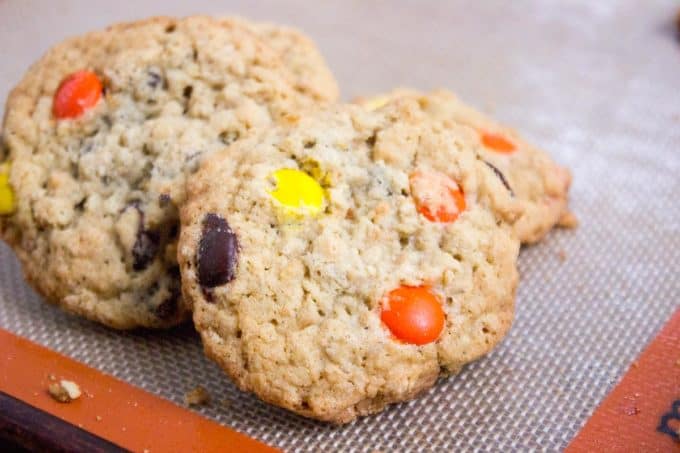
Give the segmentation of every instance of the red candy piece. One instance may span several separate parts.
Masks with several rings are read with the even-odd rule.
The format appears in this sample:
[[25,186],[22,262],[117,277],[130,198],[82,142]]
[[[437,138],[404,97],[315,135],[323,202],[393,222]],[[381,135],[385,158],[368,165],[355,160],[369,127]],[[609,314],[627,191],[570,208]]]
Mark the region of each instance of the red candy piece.
[[435,172],[422,173],[420,172],[415,172],[409,178],[412,194],[416,203],[416,207],[419,212],[429,220],[433,222],[448,223],[454,222],[458,217],[466,208],[466,203],[463,191],[454,180],[441,173]]
[[507,139],[503,136],[499,134],[485,132],[481,132],[480,135],[482,144],[487,148],[497,152],[504,153],[509,153],[513,152],[516,148],[515,144],[511,141]]
[[438,297],[433,293],[429,287],[423,286],[414,287],[408,286],[402,286],[389,292],[383,299],[381,315],[381,319],[396,338],[404,342],[417,345],[423,345],[435,341],[440,335],[445,323],[445,315]]
[[81,70],[72,74],[63,80],[59,86],[54,96],[53,103],[53,114],[58,119],[71,119],[79,117],[88,109],[96,105],[101,97],[103,87],[101,82],[97,75],[93,72],[85,70]]

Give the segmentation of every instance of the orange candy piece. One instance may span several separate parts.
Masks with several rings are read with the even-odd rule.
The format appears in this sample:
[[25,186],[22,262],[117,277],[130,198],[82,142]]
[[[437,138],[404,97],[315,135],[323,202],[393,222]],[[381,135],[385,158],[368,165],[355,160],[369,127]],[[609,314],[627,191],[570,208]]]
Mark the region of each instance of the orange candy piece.
[[97,75],[93,72],[85,70],[81,70],[72,74],[63,80],[59,86],[53,98],[53,114],[58,119],[70,119],[79,117],[88,109],[96,105],[102,95],[103,87],[101,82]]
[[504,153],[509,153],[513,152],[516,148],[514,143],[503,136],[499,134],[492,133],[486,132],[481,132],[480,135],[482,144],[487,148],[497,152]]
[[409,178],[412,194],[416,203],[416,207],[419,212],[429,220],[433,222],[448,223],[454,222],[458,217],[466,208],[466,203],[464,194],[462,190],[455,181],[442,173],[434,172],[423,173],[419,172],[415,172]]
[[445,323],[445,315],[438,297],[426,286],[401,286],[387,294],[384,298],[382,304],[381,319],[396,338],[404,342],[417,345],[423,345],[435,341],[440,335]]

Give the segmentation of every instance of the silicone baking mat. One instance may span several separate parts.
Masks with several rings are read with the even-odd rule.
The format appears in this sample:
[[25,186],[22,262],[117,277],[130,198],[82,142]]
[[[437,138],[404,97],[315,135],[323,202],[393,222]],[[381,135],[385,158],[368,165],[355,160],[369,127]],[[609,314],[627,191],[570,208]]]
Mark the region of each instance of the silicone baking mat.
[[680,41],[672,25],[680,4],[673,1],[573,1],[565,2],[444,1],[398,2],[372,1],[260,1],[219,3],[205,0],[152,2],[137,0],[132,8],[125,2],[0,0],[0,102],[34,59],[62,38],[116,22],[160,14],[183,15],[194,13],[235,14],[299,26],[316,40],[338,78],[345,100],[402,85],[425,89],[448,86],[464,99],[514,126],[573,170],[572,207],[582,222],[576,231],[554,231],[545,241],[522,251],[516,322],[504,343],[488,357],[465,368],[462,374],[442,381],[422,397],[343,427],[328,426],[295,416],[239,392],[203,354],[196,334],[188,326],[165,332],[116,332],[68,315],[44,303],[23,282],[17,262],[6,246],[0,246],[0,326],[181,405],[185,393],[200,384],[210,392],[213,403],[197,410],[204,415],[272,445],[288,450],[330,451],[479,450],[557,450],[566,446],[622,374],[680,303]]

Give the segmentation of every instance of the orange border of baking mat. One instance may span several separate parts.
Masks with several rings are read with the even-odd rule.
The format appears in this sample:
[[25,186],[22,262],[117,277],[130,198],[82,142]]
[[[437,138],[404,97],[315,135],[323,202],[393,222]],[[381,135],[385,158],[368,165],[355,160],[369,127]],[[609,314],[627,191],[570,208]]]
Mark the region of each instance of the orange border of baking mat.
[[609,394],[565,451],[569,453],[602,451],[613,452],[665,452],[680,451],[680,309],[678,309],[658,335],[633,364],[620,382]]
[[[4,330],[0,328],[0,390],[33,406],[127,449],[135,451],[196,451],[207,452],[228,451],[273,452],[277,450],[236,431],[218,424],[199,415],[83,364]],[[58,379],[68,379],[77,382],[83,392],[81,397],[67,404],[55,402],[46,392],[51,374]]]

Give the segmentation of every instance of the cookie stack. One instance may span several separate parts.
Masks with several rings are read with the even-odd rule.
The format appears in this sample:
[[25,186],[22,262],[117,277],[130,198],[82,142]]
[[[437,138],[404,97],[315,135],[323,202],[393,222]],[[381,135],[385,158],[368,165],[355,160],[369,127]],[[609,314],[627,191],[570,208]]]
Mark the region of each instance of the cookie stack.
[[511,130],[483,116],[446,91],[428,93],[400,90],[348,104],[337,103],[338,87],[314,44],[297,30],[273,25],[197,16],[182,19],[158,18],[119,25],[65,41],[36,62],[9,96],[3,125],[0,158],[0,234],[18,255],[29,283],[48,300],[71,312],[118,329],[173,327],[192,316],[208,356],[217,361],[240,388],[256,393],[261,399],[307,416],[340,424],[412,397],[491,350],[509,330],[513,316],[520,243],[537,242],[556,224],[574,224],[566,206],[571,174]]

